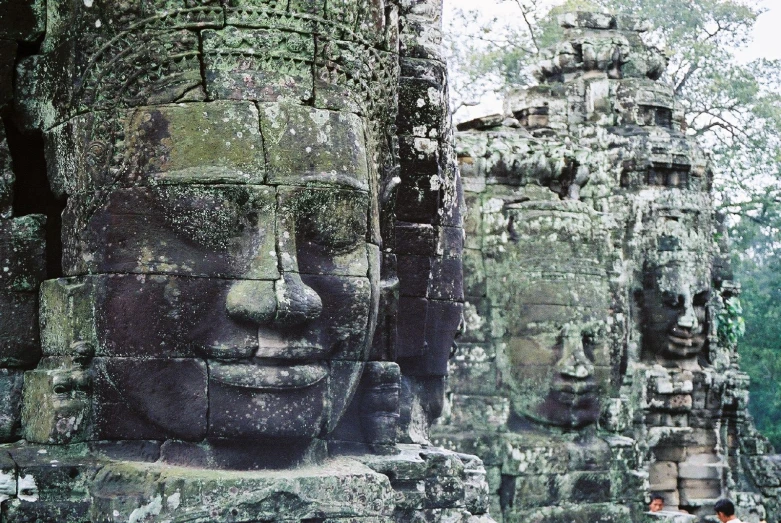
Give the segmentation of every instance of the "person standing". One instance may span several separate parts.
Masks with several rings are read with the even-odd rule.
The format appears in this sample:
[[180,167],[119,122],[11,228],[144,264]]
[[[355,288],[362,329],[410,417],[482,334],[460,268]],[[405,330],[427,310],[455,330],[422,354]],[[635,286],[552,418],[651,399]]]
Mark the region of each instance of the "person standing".
[[735,514],[735,508],[733,503],[727,499],[719,499],[714,506],[714,510],[719,520],[723,523],[731,522],[732,523],[742,523]]

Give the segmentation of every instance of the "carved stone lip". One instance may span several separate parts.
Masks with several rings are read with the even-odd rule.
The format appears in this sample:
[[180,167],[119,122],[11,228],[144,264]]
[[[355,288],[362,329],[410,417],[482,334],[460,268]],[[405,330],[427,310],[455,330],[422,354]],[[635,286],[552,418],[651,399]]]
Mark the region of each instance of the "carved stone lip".
[[209,375],[210,379],[226,385],[241,388],[261,390],[275,390],[279,391],[301,389],[312,386],[321,381],[328,375],[328,367],[326,363],[322,362],[291,364],[283,364],[261,360],[252,361],[230,362],[211,360],[209,364]]
[[584,381],[568,381],[560,380],[562,381],[557,381],[552,385],[551,389],[556,392],[562,394],[575,396],[579,396],[593,393],[596,389],[596,385],[592,380]]
[[307,340],[304,335],[306,327],[284,331],[272,328],[260,327],[258,331],[258,348],[255,354],[256,358],[300,361],[316,361],[326,358],[331,351],[325,347]]
[[691,334],[676,332],[674,334],[670,334],[667,336],[668,340],[668,351],[675,354],[688,355],[693,354],[701,350],[705,343],[705,337],[699,334]]

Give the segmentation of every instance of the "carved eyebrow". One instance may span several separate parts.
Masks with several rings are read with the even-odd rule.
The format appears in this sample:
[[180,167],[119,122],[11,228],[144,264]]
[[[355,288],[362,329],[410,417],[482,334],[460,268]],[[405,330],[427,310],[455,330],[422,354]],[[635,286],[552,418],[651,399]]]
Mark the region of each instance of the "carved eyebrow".
[[314,183],[321,185],[333,186],[336,188],[343,188],[357,190],[365,192],[369,191],[368,183],[366,181],[360,180],[351,175],[334,173],[335,174],[324,174],[307,175],[300,178],[301,182],[306,183]]

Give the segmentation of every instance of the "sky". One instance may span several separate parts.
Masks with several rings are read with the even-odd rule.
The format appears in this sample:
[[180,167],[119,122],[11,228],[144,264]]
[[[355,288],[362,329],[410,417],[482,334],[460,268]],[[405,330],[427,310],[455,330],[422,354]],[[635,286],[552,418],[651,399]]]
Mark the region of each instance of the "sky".
[[781,27],[781,0],[765,0],[758,3],[768,10],[760,16],[757,21],[754,30],[754,40],[747,50],[745,54],[741,53],[741,57],[748,60],[759,58],[781,59],[781,35],[779,35],[779,27]]
[[[781,0],[760,0],[755,3],[766,10],[758,19],[754,27],[753,40],[746,48],[736,53],[737,59],[747,62],[758,58],[781,59],[781,34],[779,30],[781,26]],[[500,17],[499,18],[517,16],[517,9],[512,2],[501,3],[497,0],[444,0],[444,13],[445,19],[452,15],[452,10],[456,8],[467,9],[480,9],[482,13]],[[457,121],[501,111],[501,102],[497,100],[484,99],[479,106],[471,108],[456,117]],[[550,5],[555,5],[558,0],[550,0]]]

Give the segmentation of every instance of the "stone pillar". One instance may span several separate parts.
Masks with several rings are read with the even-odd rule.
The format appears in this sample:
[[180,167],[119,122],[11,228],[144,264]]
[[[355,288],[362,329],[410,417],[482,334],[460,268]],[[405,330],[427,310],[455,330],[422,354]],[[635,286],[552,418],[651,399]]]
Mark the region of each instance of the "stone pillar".
[[[14,216],[14,186],[16,177],[4,122],[0,122],[0,398],[0,442],[11,442],[21,438],[21,398],[24,369],[35,367],[41,355],[38,328],[38,287],[45,277],[45,217],[41,215]],[[0,6],[0,113],[4,119],[9,119],[13,98],[14,67],[19,45],[30,45],[43,34],[43,14],[45,7],[44,1],[9,1]]]

